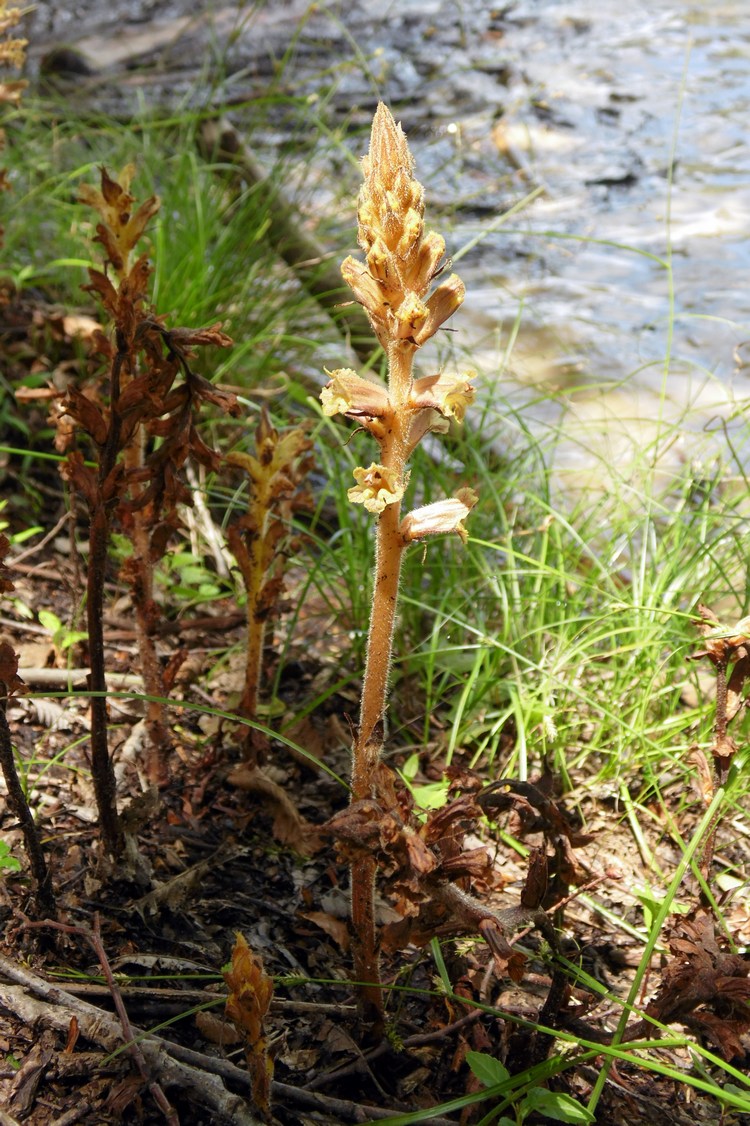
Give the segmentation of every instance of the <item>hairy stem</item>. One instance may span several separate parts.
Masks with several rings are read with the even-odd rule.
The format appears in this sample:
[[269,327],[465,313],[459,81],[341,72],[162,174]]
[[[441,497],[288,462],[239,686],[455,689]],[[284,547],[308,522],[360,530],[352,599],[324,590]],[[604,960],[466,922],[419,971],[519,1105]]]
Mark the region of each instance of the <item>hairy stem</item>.
[[100,502],[90,514],[90,549],[87,582],[87,619],[89,651],[91,702],[91,756],[92,778],[103,841],[107,852],[114,857],[119,856],[124,848],[124,836],[116,804],[116,784],[113,766],[109,754],[107,724],[108,720],[106,691],[103,626],[104,585],[110,522],[104,503]]
[[375,584],[371,611],[359,728],[354,750],[352,785],[352,798],[356,801],[372,796],[374,773],[380,758],[384,736],[383,721],[388,687],[402,557],[404,546],[399,530],[400,505],[393,504],[386,507],[379,519],[377,530]]
[[354,938],[352,949],[355,980],[358,984],[359,1003],[361,1015],[368,1024],[376,1028],[382,1026],[384,1006],[376,932],[374,891],[377,867],[375,859],[369,855],[357,858],[352,864],[350,871],[351,893],[351,916]]
[[[388,690],[401,568],[405,545],[400,529],[401,505],[397,502],[385,507],[378,520],[376,539],[375,580],[369,628],[359,727],[353,752],[352,802],[376,796],[377,770],[381,757],[385,733],[384,719]],[[382,1021],[383,1003],[376,935],[374,894],[377,865],[373,857],[363,857],[354,862],[351,869],[352,920],[356,938],[354,949],[354,968],[356,980],[361,982],[360,994],[365,1016],[376,1024]],[[391,349],[389,384],[393,398],[393,410],[388,419],[381,445],[382,465],[398,472],[399,478],[403,477],[407,453],[406,447],[404,406],[411,384],[411,356]]]
[[[153,565],[149,527],[152,515],[149,509],[136,508],[132,513],[131,539],[133,551],[128,574],[135,611],[137,643],[145,694],[150,697],[164,697],[164,683],[153,632],[155,616]],[[146,706],[145,722],[147,735],[146,770],[150,783],[164,787],[169,781],[167,755],[170,743],[166,707],[156,699],[150,699]],[[139,426],[124,452],[125,469],[140,470],[144,463],[144,427]],[[142,491],[142,486],[135,481],[132,486],[134,500]]]
[[240,706],[241,713],[248,718],[255,718],[261,677],[265,622],[259,613],[261,592],[264,576],[262,553],[262,539],[260,531],[254,535],[249,535],[243,540],[244,554],[242,571],[247,593],[247,607],[246,611],[247,627],[245,681]]

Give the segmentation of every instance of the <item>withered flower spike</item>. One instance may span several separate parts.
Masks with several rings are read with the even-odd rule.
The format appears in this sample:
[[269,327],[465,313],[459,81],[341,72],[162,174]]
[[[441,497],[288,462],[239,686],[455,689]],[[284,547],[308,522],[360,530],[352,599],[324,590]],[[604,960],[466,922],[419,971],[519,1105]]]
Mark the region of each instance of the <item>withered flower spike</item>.
[[64,410],[96,445],[96,470],[85,467],[78,451],[73,451],[63,472],[88,503],[91,529],[91,562],[87,576],[87,611],[92,682],[92,766],[101,827],[107,850],[115,857],[124,849],[124,836],[115,801],[115,779],[108,750],[105,663],[102,623],[106,556],[113,521],[117,521],[134,548],[122,574],[132,589],[140,660],[146,693],[147,772],[151,781],[163,786],[168,779],[167,752],[171,744],[161,665],[154,626],[159,613],[153,585],[153,567],[167,546],[168,531],[179,527],[178,506],[192,498],[178,474],[189,457],[216,469],[219,456],[207,447],[198,434],[194,419],[201,403],[209,401],[234,414],[240,409],[236,397],[190,371],[191,348],[207,345],[226,346],[230,343],[218,324],[202,329],[169,329],[149,306],[149,286],[152,269],[146,254],[135,257],[136,245],[160,203],[154,195],[138,205],[130,189],[135,169],[129,164],[116,177],[101,169],[99,187],[83,185],[79,197],[95,209],[101,220],[97,228],[105,253],[105,269],[89,270],[89,289],[106,310],[110,322],[109,341],[100,336],[97,349],[106,362],[107,374],[89,399],[85,389],[70,389]]
[[[312,444],[304,425],[280,432],[273,427],[268,409],[263,407],[255,434],[255,454],[237,450],[226,456],[225,463],[243,470],[249,477],[247,512],[228,528],[229,546],[237,562],[246,592],[247,632],[245,658],[245,681],[238,712],[246,718],[255,718],[261,678],[264,637],[267,622],[278,612],[278,605],[284,589],[283,578],[285,557],[292,541],[292,519],[295,512],[309,507],[309,497],[303,485],[312,463],[309,454]],[[243,750],[246,758],[255,762],[264,749],[253,730],[248,728]]]
[[246,1058],[252,1082],[253,1100],[266,1121],[270,1119],[271,1083],[274,1070],[264,1029],[264,1021],[269,1009],[273,994],[273,980],[265,972],[261,958],[253,953],[242,934],[238,932],[229,969],[223,974],[228,990],[226,1005],[226,1014],[245,1039]]

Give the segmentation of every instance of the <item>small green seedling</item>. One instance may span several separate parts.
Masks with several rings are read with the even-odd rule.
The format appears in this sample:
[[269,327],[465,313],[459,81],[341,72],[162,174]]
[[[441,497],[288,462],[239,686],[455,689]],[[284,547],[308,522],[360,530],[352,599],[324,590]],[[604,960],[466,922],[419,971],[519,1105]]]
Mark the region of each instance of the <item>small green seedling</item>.
[[[648,884],[633,888],[633,893],[641,905],[643,913],[645,929],[650,931],[662,905],[662,901]],[[678,914],[683,915],[688,914],[690,910],[689,905],[674,900],[670,906],[670,915]]]
[[5,840],[0,839],[0,874],[20,871],[21,865],[19,861],[11,853],[10,847]]
[[414,780],[418,772],[419,766],[419,756],[415,753],[409,757],[398,772],[401,778],[408,788],[413,798],[418,811],[424,812],[443,808],[447,802],[448,798],[449,778],[445,778],[435,782],[420,784],[415,784]]
[[40,624],[52,634],[52,642],[57,652],[62,653],[80,641],[86,640],[88,635],[86,631],[74,630],[65,625],[52,611],[39,610],[38,617]]
[[[504,1116],[498,1120],[497,1126],[521,1126],[530,1114],[537,1113],[550,1120],[572,1124],[589,1124],[594,1122],[594,1116],[570,1096],[564,1093],[551,1091],[541,1086],[532,1086],[519,1093],[520,1097],[515,1102],[509,1092],[505,1099],[511,1103],[515,1118]],[[509,1086],[511,1075],[505,1066],[489,1054],[469,1051],[466,1056],[466,1060],[473,1074],[489,1089],[502,1099],[504,1093],[503,1088]]]

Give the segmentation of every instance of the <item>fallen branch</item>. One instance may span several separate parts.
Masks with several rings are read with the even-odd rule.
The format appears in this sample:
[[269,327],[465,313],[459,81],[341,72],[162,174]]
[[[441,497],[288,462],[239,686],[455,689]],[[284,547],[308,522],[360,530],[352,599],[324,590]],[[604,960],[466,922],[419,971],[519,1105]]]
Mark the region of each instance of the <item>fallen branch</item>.
[[[213,1113],[212,1123],[230,1126],[263,1126],[248,1110],[242,1098],[227,1091],[220,1079],[250,1096],[251,1082],[248,1073],[227,1060],[207,1055],[164,1040],[155,1035],[133,1028],[133,1033],[149,1066],[165,1088],[180,1087],[185,1096]],[[121,1051],[123,1047],[122,1033],[115,1020],[106,1013],[0,955],[0,1007],[29,1023],[38,1021],[67,1035],[72,1016],[78,1021],[81,1037],[99,1045],[109,1052]],[[366,1123],[392,1117],[398,1110],[366,1106],[349,1100],[339,1099],[274,1081],[272,1085],[272,1095],[281,1105],[294,1105],[334,1115],[341,1122]],[[455,1126],[451,1119],[436,1117],[430,1119],[431,1126]],[[3,982],[3,977],[19,984],[10,985]]]
[[[0,957],[0,977],[16,983],[12,985],[0,980],[0,1007],[31,1024],[38,1022],[67,1035],[72,1017],[77,1019],[81,1037],[101,1046],[109,1053],[120,1052],[125,1047],[119,1023],[100,1009],[81,1000],[5,958]],[[133,1035],[152,1074],[157,1075],[164,1089],[179,1089],[184,1097],[209,1112],[213,1124],[225,1123],[229,1126],[261,1126],[260,1120],[249,1112],[243,1099],[227,1091],[218,1078],[172,1057],[165,1042],[134,1027]],[[239,1075],[247,1076],[237,1068]]]
[[[379,1108],[329,1096],[307,1089],[303,1089],[278,1081],[272,1081],[272,1094],[277,1103],[287,1106],[294,1105],[335,1115],[340,1122],[368,1123],[391,1117],[401,1112],[392,1108]],[[205,1055],[177,1044],[167,1043],[167,1050],[177,1058],[192,1065],[220,1075],[228,1082],[249,1090],[250,1083],[248,1074],[227,1060]],[[429,1119],[431,1126],[455,1126],[454,1120],[436,1116]]]
[[[22,668],[18,671],[26,684],[44,687],[55,687],[72,689],[86,683],[90,674],[89,669]],[[140,675],[134,674],[107,672],[105,676],[108,689],[117,690],[124,690],[133,689],[139,692],[143,692],[143,681]]]
[[119,1017],[128,1051],[149,1091],[162,1112],[169,1126],[179,1126],[179,1121],[175,1110],[169,1103],[161,1087],[151,1074],[146,1061],[135,1037],[119,988],[116,984],[102,940],[98,913],[94,914],[93,930],[60,923],[26,923],[26,929],[52,927],[60,932],[84,938],[90,943],[98,959]]

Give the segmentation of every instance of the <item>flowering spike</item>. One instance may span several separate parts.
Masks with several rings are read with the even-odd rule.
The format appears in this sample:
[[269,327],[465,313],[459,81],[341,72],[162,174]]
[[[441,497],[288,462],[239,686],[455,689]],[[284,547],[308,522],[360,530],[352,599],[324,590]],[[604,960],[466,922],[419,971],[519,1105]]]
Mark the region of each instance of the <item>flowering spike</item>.
[[[381,461],[353,470],[357,484],[348,490],[348,498],[378,516],[375,578],[359,726],[353,750],[352,803],[378,803],[386,809],[395,799],[382,784],[384,768],[380,761],[384,737],[384,722],[402,557],[408,544],[446,531],[466,538],[463,520],[477,500],[471,490],[463,489],[454,497],[417,510],[401,520],[401,503],[408,481],[407,462],[417,443],[430,431],[446,431],[451,416],[460,422],[475,393],[467,377],[435,375],[415,381],[411,372],[415,350],[432,337],[464,300],[464,286],[455,274],[431,291],[446,248],[442,236],[425,229],[424,189],[414,175],[414,162],[403,131],[382,103],[374,116],[368,155],[362,161],[364,180],[358,200],[358,240],[365,262],[347,256],[341,267],[343,277],[366,312],[388,360],[388,389],[345,368],[328,373],[331,379],[320,395],[324,415],[344,414],[357,420],[378,442]],[[375,934],[373,891],[376,862],[369,856],[353,862],[351,876],[353,929],[356,935],[355,976],[362,983],[361,997],[366,1014],[381,1028],[383,1009]]]
[[378,340],[385,346],[393,338],[403,341],[403,347],[412,348],[428,339],[463,301],[463,287],[457,278],[452,278],[425,302],[444,251],[444,242],[439,235],[424,230],[424,188],[413,176],[414,163],[403,131],[382,102],[374,117],[369,153],[363,160],[364,181],[358,203],[358,240],[366,258],[366,268],[349,257],[342,266],[342,275],[368,313]]

